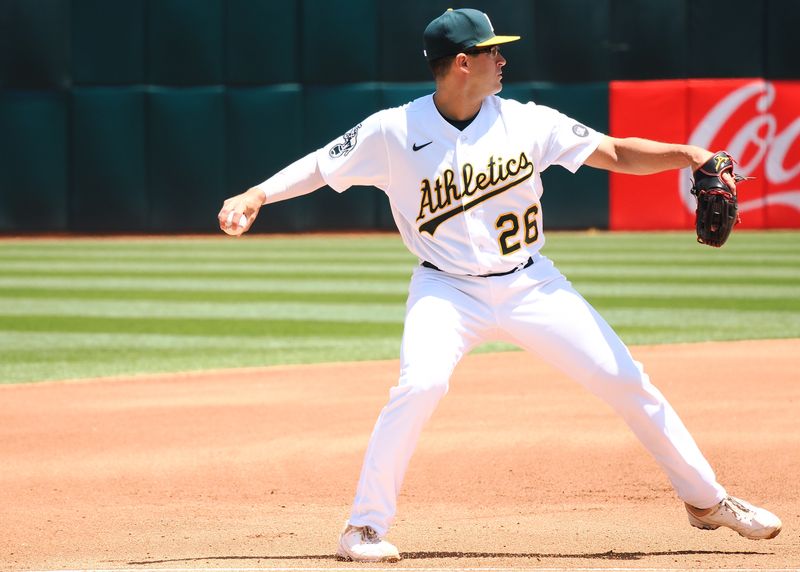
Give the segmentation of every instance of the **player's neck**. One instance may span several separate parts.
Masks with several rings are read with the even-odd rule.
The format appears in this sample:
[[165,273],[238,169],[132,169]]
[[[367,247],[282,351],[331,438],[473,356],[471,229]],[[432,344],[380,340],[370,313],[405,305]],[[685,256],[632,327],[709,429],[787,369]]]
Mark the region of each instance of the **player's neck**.
[[444,89],[437,85],[437,90],[433,96],[434,104],[441,115],[447,119],[458,121],[465,121],[475,117],[480,110],[483,98],[471,97],[462,91]]

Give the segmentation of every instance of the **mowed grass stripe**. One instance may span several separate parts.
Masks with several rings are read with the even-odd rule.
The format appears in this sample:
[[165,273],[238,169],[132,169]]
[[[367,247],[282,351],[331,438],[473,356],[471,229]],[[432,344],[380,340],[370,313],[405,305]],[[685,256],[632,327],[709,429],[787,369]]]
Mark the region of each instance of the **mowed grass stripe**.
[[[232,240],[225,237],[210,238],[112,239],[20,240],[0,240],[0,252],[11,253],[46,254],[56,252],[72,253],[79,252],[109,253],[120,257],[129,252],[141,254],[168,255],[215,256],[233,252],[238,254],[279,253],[295,252],[304,256],[320,255],[329,252],[339,255],[350,252],[365,256],[383,252],[399,256],[410,256],[403,248],[396,234],[379,234],[353,237],[331,235],[322,237],[304,235],[288,238],[280,238],[264,235],[249,236],[239,240]],[[650,252],[661,255],[676,251],[725,255],[742,252],[773,254],[783,251],[798,253],[798,235],[794,232],[736,232],[722,250],[712,249],[695,243],[691,231],[638,233],[568,233],[547,231],[547,249],[555,255],[556,251],[625,253]]]
[[228,254],[257,256],[270,253],[297,253],[304,256],[318,256],[323,259],[327,254],[340,255],[351,253],[361,256],[379,256],[383,254],[409,256],[396,234],[359,237],[333,236],[318,238],[301,235],[289,240],[266,236],[247,237],[243,240],[232,240],[225,238],[202,238],[192,239],[170,238],[132,240],[82,239],[48,240],[20,240],[0,241],[0,251],[11,254],[48,255],[55,253],[85,253],[106,254],[112,256],[125,256],[132,253],[136,256],[151,253],[157,256],[180,256],[187,253],[194,257],[221,256]]
[[[219,264],[204,262],[167,263],[156,261],[131,263],[123,261],[77,261],[52,263],[33,261],[13,261],[2,264],[3,276],[115,276],[170,277],[190,274],[202,278],[227,277],[261,277],[278,276],[301,280],[304,276],[315,277],[320,275],[346,279],[370,276],[395,278],[408,277],[416,266],[416,262],[402,261],[395,263],[374,263],[370,265],[345,265],[328,262],[254,263]],[[777,277],[797,278],[800,260],[764,261],[745,263],[739,258],[726,261],[688,260],[676,259],[671,261],[637,260],[606,262],[596,259],[580,259],[570,260],[561,255],[562,262],[556,261],[560,269],[569,276],[575,274],[635,278],[642,276],[658,276],[662,277],[681,276],[710,278],[745,276],[753,280]]]
[[662,267],[644,267],[639,265],[615,267],[568,263],[559,265],[559,269],[569,278],[575,280],[581,279],[589,281],[659,283],[705,282],[718,283],[723,279],[726,284],[734,280],[745,285],[767,281],[778,283],[797,284],[799,264],[792,268],[763,268],[719,267],[711,269],[706,266],[682,266],[666,269]]
[[[65,257],[116,261],[127,258],[147,262],[159,260],[178,263],[189,260],[222,261],[254,263],[260,260],[305,261],[363,264],[384,260],[416,262],[414,257],[404,250],[396,237],[380,237],[381,246],[376,250],[370,240],[350,240],[333,237],[323,240],[300,237],[289,241],[257,237],[254,241],[232,241],[207,239],[191,240],[169,239],[159,242],[145,240],[128,242],[114,241],[68,241],[64,242],[38,241],[22,244],[16,241],[0,242],[0,259],[58,261]],[[800,256],[796,234],[790,233],[746,234],[739,243],[729,242],[724,249],[712,249],[687,241],[684,232],[673,236],[669,233],[621,235],[576,236],[562,233],[549,233],[545,252],[561,263],[573,260],[609,264],[613,262],[664,263],[687,262],[686,258],[697,259],[708,265],[728,261],[734,264],[796,262]]]
[[[614,323],[616,327],[646,327],[651,326],[681,328],[687,324],[695,322],[697,313],[695,308],[675,308],[669,312],[665,312],[660,308],[641,308],[637,306],[606,308],[603,313],[607,320]],[[741,317],[735,312],[722,312],[713,319],[719,326],[714,333],[718,333],[724,335],[731,331],[745,334],[762,325],[766,328],[772,328],[776,326],[780,328],[796,328],[800,317],[800,311],[787,312],[779,309],[777,310],[754,310],[747,313],[747,328],[742,328],[740,323]],[[708,334],[708,327],[704,330],[697,329],[699,334],[704,335]],[[728,332],[724,328],[729,328]]]
[[[55,253],[51,250],[39,252],[7,252],[0,242],[0,263],[30,264],[93,263],[100,264],[139,263],[164,265],[194,263],[220,264],[305,263],[369,266],[375,264],[416,264],[417,259],[404,251],[376,253],[340,252],[325,255],[315,252],[291,252],[267,250],[263,252],[245,253],[238,251],[225,253],[189,252],[178,253],[161,251],[101,252],[68,251]],[[800,255],[795,248],[780,252],[738,251],[723,254],[723,251],[697,251],[698,246],[689,250],[677,251],[669,249],[654,251],[601,250],[597,251],[564,249],[563,247],[553,248],[548,244],[543,252],[563,263],[570,262],[625,265],[636,263],[661,263],[665,265],[695,261],[715,265],[731,265],[744,266],[751,264],[778,263],[800,263]]]
[[362,253],[358,252],[345,253],[339,252],[324,255],[314,252],[287,252],[266,250],[262,252],[243,254],[239,252],[220,253],[215,255],[204,252],[165,253],[157,251],[146,254],[140,251],[118,253],[77,251],[56,253],[42,252],[33,255],[27,252],[10,253],[2,250],[0,245],[0,263],[17,264],[67,264],[80,263],[109,264],[157,264],[161,265],[188,264],[228,264],[239,265],[273,263],[303,263],[308,264],[315,263],[345,265],[368,266],[375,264],[416,264],[416,258],[405,252]]
[[[81,370],[91,368],[91,376],[105,376],[169,370],[158,362],[166,358],[182,366],[176,371],[185,371],[209,368],[244,367],[298,363],[308,363],[305,354],[311,351],[324,353],[330,362],[337,361],[335,355],[341,348],[341,344],[332,345],[313,339],[308,344],[296,345],[285,344],[279,348],[259,347],[249,347],[250,358],[245,353],[223,344],[208,346],[202,354],[194,354],[189,347],[181,344],[170,346],[167,339],[162,338],[160,347],[144,352],[139,348],[119,344],[109,347],[98,341],[78,355],[73,348],[55,349],[44,355],[37,351],[25,350],[14,354],[15,363],[35,366],[40,371],[36,377],[27,373],[20,367],[7,370],[17,379],[10,379],[6,373],[3,383],[32,379],[66,379],[74,376],[83,377],[76,366]],[[389,359],[395,357],[397,345],[380,338],[365,338],[353,345],[353,355],[348,361],[375,359]],[[59,372],[54,366],[69,368]],[[4,358],[4,351],[0,351],[0,359]]]
[[777,251],[784,249],[796,251],[798,238],[797,231],[750,231],[738,226],[723,249],[715,249],[696,243],[692,230],[665,232],[582,232],[546,232],[548,245],[573,250],[576,245],[579,251],[602,250],[630,251],[634,252],[648,250],[655,252],[665,252],[671,250],[682,250],[700,252],[719,252],[757,250]]
[[[737,340],[800,337],[800,310],[786,311],[781,304],[775,304],[773,310],[768,310],[769,304],[755,308],[727,308],[725,304],[720,306],[712,300],[708,305],[688,308],[677,304],[670,306],[651,305],[647,307],[640,303],[625,304],[618,300],[589,299],[593,304],[602,307],[602,314],[627,344],[653,344]],[[709,308],[721,309],[714,313],[714,327],[708,327]]]
[[800,299],[786,297],[753,299],[745,297],[716,296],[710,295],[699,297],[690,296],[681,298],[671,297],[633,296],[620,294],[616,296],[592,294],[590,288],[584,288],[584,297],[604,314],[607,310],[616,308],[653,309],[661,310],[663,314],[667,314],[688,309],[697,310],[718,309],[739,313],[743,316],[753,312],[772,311],[788,313],[800,312]]
[[[294,315],[299,320],[316,311],[319,316],[351,316],[353,307],[364,311],[365,319],[380,319],[381,314],[395,315],[404,309],[406,296],[402,295],[381,294],[321,293],[312,297],[303,292],[264,292],[242,299],[237,292],[208,293],[200,292],[90,291],[52,292],[40,297],[32,296],[35,291],[24,291],[25,298],[14,296],[4,299],[0,294],[0,314],[19,316],[58,312],[74,316],[99,314],[128,315],[145,311],[156,316],[181,316],[187,314],[216,316],[227,312],[251,315]],[[792,311],[800,309],[800,298],[780,292],[754,300],[751,296],[729,296],[707,290],[702,296],[687,291],[680,297],[664,292],[647,292],[638,296],[630,296],[631,285],[624,291],[611,295],[595,284],[582,284],[578,289],[598,309],[632,306],[643,308],[701,308],[716,307],[743,312],[773,309]]]
[[754,284],[746,286],[727,284],[672,284],[666,283],[659,285],[640,283],[634,281],[618,283],[606,283],[586,281],[575,285],[585,297],[599,297],[603,296],[632,299],[632,303],[648,299],[675,300],[679,305],[681,300],[691,298],[702,298],[708,300],[713,300],[724,297],[740,300],[742,310],[759,304],[760,299],[790,299],[796,295],[797,287],[793,286],[772,286],[760,284]]
[[[0,240],[0,261],[23,263],[97,262],[106,263],[130,262],[174,264],[193,263],[216,263],[254,264],[265,262],[369,265],[373,263],[416,263],[416,258],[397,244],[393,250],[377,251],[364,251],[336,248],[330,252],[319,252],[306,245],[302,250],[282,250],[266,243],[260,250],[204,250],[200,248],[176,251],[167,247],[156,247],[152,245],[134,250],[112,250],[75,247],[69,250],[52,247],[31,250],[11,248]],[[687,248],[671,248],[669,243],[654,249],[647,242],[644,247],[609,248],[597,245],[587,249],[595,237],[584,237],[584,244],[575,243],[573,238],[563,242],[560,235],[555,239],[549,240],[542,251],[561,262],[577,261],[589,263],[593,262],[606,264],[703,262],[710,264],[732,264],[800,262],[800,249],[797,244],[768,245],[755,248],[732,248],[727,245],[720,250],[695,244]]]
[[790,336],[781,335],[777,325],[759,323],[755,323],[744,332],[739,323],[735,322],[732,330],[726,330],[723,323],[712,329],[695,325],[669,325],[658,322],[643,324],[638,323],[629,325],[611,322],[619,336],[628,344],[656,344],[689,343],[717,341],[747,340],[762,339],[775,339],[783,337],[797,337],[797,334]]
[[[308,354],[320,356],[321,361],[341,361],[343,344],[341,340],[308,336],[287,338],[265,337],[171,336],[155,334],[143,335],[126,334],[0,333],[0,383],[10,383],[71,378],[130,375],[215,368],[229,368],[308,363]],[[346,338],[347,355],[349,360],[387,359],[396,357],[399,341],[394,337],[378,337]]]
[[104,263],[82,262],[42,264],[26,262],[8,262],[3,265],[3,274],[7,276],[36,276],[49,275],[58,276],[85,275],[89,276],[106,275],[163,276],[186,275],[205,277],[238,276],[254,276],[258,277],[270,275],[295,277],[328,275],[344,277],[370,275],[377,276],[403,274],[408,278],[415,265],[407,263],[389,264],[376,264],[361,266],[309,262],[305,263],[219,264],[211,264],[203,262],[174,264],[163,264],[158,262],[129,264],[120,261]]
[[180,276],[168,278],[157,278],[136,276],[122,277],[48,277],[7,277],[0,275],[0,288],[61,288],[112,289],[116,288],[127,289],[136,288],[145,291],[173,291],[188,292],[228,291],[239,297],[245,294],[264,292],[305,292],[311,294],[321,292],[344,293],[355,295],[375,293],[407,294],[408,279],[391,282],[374,281],[348,275],[346,279],[333,280],[329,278],[323,279],[307,277],[299,281],[283,279],[263,279],[256,277],[226,277],[215,280],[200,280],[195,277]]
[[[238,256],[218,259],[209,257],[179,257],[160,258],[156,256],[116,257],[98,258],[74,256],[70,258],[58,256],[27,257],[10,257],[0,255],[0,263],[5,271],[26,271],[82,269],[87,271],[108,269],[153,270],[178,273],[190,268],[201,271],[232,272],[263,271],[267,269],[301,269],[313,272],[336,271],[353,268],[362,273],[377,273],[385,270],[412,269],[418,264],[416,259],[405,256],[401,257],[360,258],[334,257],[328,258],[291,256],[284,258],[267,257],[257,258]],[[594,255],[583,253],[559,253],[548,250],[544,251],[563,268],[575,266],[603,268],[641,268],[645,270],[660,270],[679,271],[683,269],[736,269],[745,272],[754,268],[763,273],[767,269],[797,269],[800,264],[800,254],[771,255],[763,254],[728,256],[695,256],[689,253],[680,255],[672,254],[653,255],[649,253],[612,255],[607,253]]]
[[99,278],[129,277],[139,279],[161,279],[190,277],[196,280],[202,280],[273,279],[278,278],[288,281],[300,281],[325,278],[335,281],[343,280],[356,281],[393,282],[410,279],[412,269],[406,268],[399,270],[370,270],[364,271],[352,269],[338,270],[319,268],[286,268],[264,269],[254,268],[249,270],[229,271],[222,267],[215,270],[196,270],[163,268],[154,270],[118,268],[111,267],[106,269],[81,270],[69,269],[48,269],[44,268],[24,270],[4,269],[3,273],[6,278],[27,277],[34,279],[41,277],[74,278]]
[[[104,280],[97,297],[113,300],[119,291],[120,301],[141,299],[173,301],[237,301],[243,304],[253,301],[276,301],[341,302],[400,303],[406,300],[406,281],[388,283],[381,288],[381,282],[333,283],[325,285],[315,281],[305,282],[265,281],[251,280],[223,281],[220,287],[231,289],[222,291],[214,289],[214,283],[204,282],[159,283],[158,288],[150,283],[136,279],[126,280]],[[583,295],[589,297],[628,298],[635,302],[651,299],[662,300],[703,299],[704,303],[724,297],[739,302],[742,309],[756,307],[764,300],[784,300],[791,302],[798,298],[798,286],[793,284],[770,285],[757,282],[753,284],[739,283],[653,283],[633,281],[622,282],[582,280],[573,282]],[[59,292],[59,286],[70,287],[71,281],[44,279],[30,286],[12,282],[12,286],[0,286],[0,293],[9,292],[12,300],[17,295],[34,298],[92,299],[95,290],[82,284],[80,289]],[[109,287],[116,284],[120,290]],[[4,284],[12,281],[0,279]],[[43,291],[48,294],[38,296]]]
[[[122,300],[114,298],[102,300],[95,296],[80,298],[53,294],[50,298],[20,296],[12,298],[0,297],[0,316],[17,317],[51,315],[65,316],[185,318],[200,317],[219,318],[273,319],[277,318],[301,320],[313,319],[357,321],[400,321],[404,314],[404,303],[398,296],[383,303],[367,303],[350,295],[342,295],[333,303],[299,294],[286,293],[279,301],[266,292],[262,302],[248,298],[245,302],[231,297],[211,301],[206,299],[192,300],[177,295],[167,300],[157,297],[149,300],[133,299]],[[667,310],[716,308],[744,312],[771,310],[790,312],[800,311],[800,297],[796,297],[796,289],[768,290],[770,296],[766,296],[722,295],[709,288],[702,295],[684,291],[679,295],[666,295],[663,291],[636,296],[630,294],[634,285],[604,287],[594,283],[587,283],[580,289],[588,300],[598,308],[632,307],[645,309],[658,308]]]
[[400,322],[386,321],[363,322],[312,320],[295,320],[255,318],[185,318],[151,317],[135,318],[125,317],[64,316],[54,315],[29,315],[23,321],[17,316],[0,316],[0,332],[61,332],[98,334],[109,333],[165,334],[187,336],[232,336],[236,337],[274,335],[285,337],[298,337],[309,336],[337,338],[400,335],[402,328]]
[[151,290],[120,288],[86,288],[67,290],[61,288],[37,287],[0,287],[0,300],[4,299],[37,301],[42,300],[102,302],[106,301],[125,302],[158,301],[165,303],[228,303],[246,307],[252,303],[270,303],[300,302],[312,305],[321,304],[352,304],[355,300],[360,305],[367,307],[374,305],[404,305],[408,294],[404,289],[394,293],[355,291],[332,292],[322,291],[304,291],[288,290],[280,291],[274,290],[252,289],[243,296],[242,290],[227,290],[223,287],[204,290],[187,290],[183,289],[167,290]]
[[365,304],[353,301],[351,296],[350,301],[332,304],[304,301],[289,302],[285,301],[258,302],[250,301],[243,303],[234,301],[210,303],[206,302],[173,301],[165,304],[162,300],[148,301],[129,301],[122,305],[116,300],[87,300],[19,298],[12,300],[0,299],[0,316],[9,317],[41,316],[127,318],[210,318],[272,320],[278,319],[295,320],[314,320],[360,322],[403,322],[404,308],[399,304]]
[[609,269],[602,269],[590,270],[583,269],[564,273],[576,285],[588,283],[608,285],[620,284],[621,282],[642,285],[648,285],[654,290],[659,290],[662,285],[701,285],[717,289],[722,278],[726,286],[735,286],[749,288],[754,285],[772,287],[786,287],[793,290],[797,287],[798,279],[791,272],[781,273],[776,276],[771,273],[758,273],[754,272],[752,276],[745,275],[740,272],[718,273],[714,276],[708,276],[708,273],[681,272],[680,274],[646,273],[639,269],[625,270],[615,273],[609,273]]
[[655,232],[652,236],[638,235],[631,242],[618,241],[615,236],[610,243],[605,236],[600,237],[588,236],[579,238],[562,236],[556,233],[554,237],[549,235],[545,246],[552,254],[556,252],[579,256],[597,256],[622,257],[630,255],[635,257],[648,254],[654,256],[685,255],[710,259],[763,254],[770,256],[794,256],[798,255],[797,246],[791,242],[799,239],[789,235],[777,235],[766,241],[743,244],[728,243],[722,248],[714,248],[693,242],[671,241]]
[[[203,353],[216,350],[233,352],[261,350],[265,352],[281,351],[293,348],[320,348],[339,349],[342,344],[338,339],[323,336],[281,337],[267,335],[259,336],[219,336],[210,334],[200,337],[182,335],[122,332],[111,333],[107,332],[92,334],[73,332],[0,332],[0,356],[4,352],[25,352],[34,357],[38,351],[36,347],[44,344],[50,350],[57,351],[77,349],[76,355],[79,359],[83,352],[98,348],[126,350],[145,350],[153,352],[165,349],[177,349],[191,352],[200,348]],[[362,340],[377,339],[365,335],[358,343]],[[399,340],[395,338],[394,346],[399,346]],[[47,359],[43,354],[40,359]],[[354,340],[348,340],[349,345]]]
[[629,267],[637,266],[654,267],[660,267],[664,269],[676,269],[684,266],[695,267],[720,268],[730,267],[744,270],[752,266],[761,267],[797,267],[800,263],[800,255],[789,253],[780,255],[740,254],[736,256],[696,256],[692,253],[672,253],[668,254],[640,253],[634,255],[622,253],[618,254],[600,253],[595,255],[582,253],[551,253],[547,254],[559,262],[561,266],[568,264],[576,264],[592,266]]
[[605,283],[588,280],[575,284],[580,293],[587,297],[630,298],[634,304],[648,299],[673,300],[679,305],[683,299],[702,298],[706,302],[724,297],[740,301],[742,310],[758,305],[761,299],[782,300],[791,300],[797,297],[800,286],[789,285],[773,286],[757,283],[746,286],[725,283],[705,284],[675,284],[663,283],[659,285],[629,281],[618,283]]

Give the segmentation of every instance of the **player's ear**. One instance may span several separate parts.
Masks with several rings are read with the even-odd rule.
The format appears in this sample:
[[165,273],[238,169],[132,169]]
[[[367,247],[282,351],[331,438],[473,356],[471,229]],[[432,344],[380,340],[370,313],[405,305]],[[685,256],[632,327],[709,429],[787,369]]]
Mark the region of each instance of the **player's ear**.
[[454,65],[458,70],[463,71],[468,71],[469,65],[469,58],[465,53],[460,53],[455,56]]

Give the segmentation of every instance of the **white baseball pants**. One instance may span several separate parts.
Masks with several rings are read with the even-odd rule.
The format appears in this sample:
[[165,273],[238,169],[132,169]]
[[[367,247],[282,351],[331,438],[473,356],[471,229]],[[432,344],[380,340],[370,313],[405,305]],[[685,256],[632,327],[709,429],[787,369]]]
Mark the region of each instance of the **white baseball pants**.
[[370,526],[384,536],[394,520],[398,495],[409,462],[421,432],[442,397],[447,393],[449,380],[458,361],[475,346],[489,340],[512,341],[572,377],[611,406],[620,415],[666,473],[678,495],[685,502],[701,508],[713,506],[727,495],[678,415],[651,381],[613,330],[544,255],[534,255],[534,265],[503,277],[462,277],[423,267],[416,268],[410,286],[400,359],[401,365],[399,384],[390,390],[390,399],[379,416],[368,445],[349,522],[357,526]]

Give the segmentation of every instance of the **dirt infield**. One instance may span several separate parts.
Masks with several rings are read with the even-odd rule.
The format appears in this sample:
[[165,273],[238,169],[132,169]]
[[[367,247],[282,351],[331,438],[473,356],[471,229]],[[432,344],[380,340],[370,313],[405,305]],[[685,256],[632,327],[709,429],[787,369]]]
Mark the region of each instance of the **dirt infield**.
[[[0,569],[287,568],[354,567],[334,560],[335,540],[348,511],[370,429],[396,378],[397,363],[387,361],[29,385],[0,387]],[[798,373],[799,340],[634,347],[633,352],[679,412],[730,492],[776,511],[784,520],[784,530],[774,541],[748,541],[727,530],[708,532],[691,528],[665,477],[622,423],[604,404],[524,352],[468,356],[457,369],[450,391],[424,433],[401,496],[399,517],[388,537],[398,545],[405,559],[394,568],[800,568],[800,380]]]

